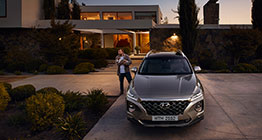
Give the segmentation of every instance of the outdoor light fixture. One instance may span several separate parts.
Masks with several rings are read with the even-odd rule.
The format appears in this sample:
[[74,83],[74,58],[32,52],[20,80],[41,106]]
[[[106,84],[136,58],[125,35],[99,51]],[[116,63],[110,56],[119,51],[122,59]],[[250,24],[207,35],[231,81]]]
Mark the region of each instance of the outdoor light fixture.
[[171,36],[172,41],[173,40],[177,40],[178,38],[178,37],[174,32],[173,36]]
[[62,39],[60,36],[59,40],[61,41]]

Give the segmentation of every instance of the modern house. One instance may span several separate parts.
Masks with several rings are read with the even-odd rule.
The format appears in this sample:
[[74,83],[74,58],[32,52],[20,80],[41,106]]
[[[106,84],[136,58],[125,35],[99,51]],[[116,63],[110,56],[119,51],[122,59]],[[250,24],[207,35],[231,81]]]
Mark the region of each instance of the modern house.
[[[159,5],[93,5],[91,6],[81,6],[81,16],[79,20],[70,20],[71,23],[75,25],[74,31],[80,33],[81,37],[80,41],[81,45],[81,49],[101,47],[102,48],[129,47],[134,51],[136,46],[140,46],[142,54],[147,52],[155,45],[159,45],[153,42],[163,41],[159,36],[161,32],[170,31],[177,33],[179,29],[179,24],[161,24],[162,14]],[[19,30],[24,29],[37,28],[42,29],[50,27],[50,20],[44,20],[43,0],[0,0],[0,34],[2,29],[6,30],[13,29]],[[214,41],[221,42],[217,38],[217,32],[225,32],[222,30],[229,30],[233,25],[219,25],[219,5],[216,0],[209,0],[204,7],[204,24],[199,26],[199,29],[203,30],[199,39],[208,40],[208,45],[212,47]],[[237,25],[238,27],[251,28],[251,25]],[[55,0],[56,7],[61,0]],[[66,20],[58,20],[57,21],[63,22]]]
[[[161,23],[162,15],[161,11],[158,5],[100,5],[98,6],[81,6],[81,18],[78,20],[70,20],[71,23],[75,25],[75,31],[81,33],[81,49],[93,47],[109,48],[120,47],[130,47],[133,51],[137,45],[141,47],[141,52],[147,52],[150,50],[149,43],[149,30],[156,25]],[[50,27],[50,20],[45,20],[43,10],[43,0],[0,0],[0,28],[45,28]],[[56,0],[56,6],[59,1],[60,0]],[[93,38],[96,37],[95,42],[92,38]],[[62,22],[64,20],[56,20]]]

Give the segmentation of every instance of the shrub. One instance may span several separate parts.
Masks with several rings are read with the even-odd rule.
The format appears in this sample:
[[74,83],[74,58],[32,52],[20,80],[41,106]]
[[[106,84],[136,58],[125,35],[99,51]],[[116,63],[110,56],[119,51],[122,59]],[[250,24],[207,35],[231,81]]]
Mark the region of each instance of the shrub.
[[87,99],[82,95],[80,94],[82,93],[78,92],[67,91],[66,93],[62,95],[65,102],[65,111],[67,112],[71,112],[78,111],[85,107],[87,103]]
[[0,75],[5,75],[5,72],[2,70],[0,70]]
[[73,59],[69,59],[64,67],[66,69],[74,69],[77,64],[79,64],[79,59],[77,58],[71,58]]
[[39,66],[39,72],[43,72],[47,71],[48,65],[47,64],[43,64]]
[[94,65],[88,62],[84,63],[81,63],[76,66],[74,70],[74,73],[77,74],[86,74],[92,71],[94,71]]
[[210,58],[204,58],[199,60],[199,64],[201,67],[201,68],[210,70],[211,69],[213,64],[215,61],[214,59]]
[[56,88],[52,87],[46,87],[44,88],[43,88],[37,91],[36,93],[48,94],[49,93],[57,93],[58,95],[59,92]]
[[94,59],[106,59],[108,56],[108,54],[106,50],[101,48],[97,48],[99,49],[95,49],[95,55]]
[[61,133],[64,137],[65,138],[71,140],[82,139],[85,134],[86,130],[86,124],[82,118],[82,113],[80,112],[74,115],[67,114],[67,117],[65,118],[59,118],[59,120],[57,124],[56,125],[56,130]]
[[47,94],[38,94],[34,95],[26,100],[26,108],[29,119],[30,118],[32,125],[32,130],[35,131],[39,131],[44,130],[52,126],[52,124],[56,122],[60,116],[61,117],[62,117],[64,112],[65,106],[63,98],[55,93],[51,93]]
[[255,67],[256,65],[256,67],[258,71],[258,72],[262,72],[262,59],[259,59],[252,61],[252,63]]
[[221,61],[213,61],[215,62],[211,65],[211,69],[214,70],[223,70],[228,69],[228,66],[225,62]]
[[19,126],[23,126],[27,124],[28,122],[28,121],[27,117],[25,113],[19,113],[9,116],[8,117],[8,121],[7,122],[9,126],[15,126],[15,127]]
[[17,75],[21,75],[23,74],[19,71],[15,71],[14,74]]
[[34,75],[38,75],[39,74],[37,70],[36,69],[33,73]]
[[218,70],[215,72],[220,73],[228,73],[232,72],[228,69],[221,69],[223,70]]
[[118,49],[116,48],[105,48],[106,52],[107,50],[108,55],[107,59],[112,59],[113,61],[118,54]]
[[105,59],[97,59],[95,60],[89,60],[90,63],[94,64],[95,69],[96,68],[100,68],[105,67],[109,64],[108,63]]
[[78,53],[79,58],[84,59],[104,59],[108,57],[108,54],[106,50],[101,48],[90,48],[83,50],[79,51],[79,55]]
[[2,83],[8,93],[10,93],[10,92],[12,89],[12,85],[9,83],[4,82],[0,83],[1,85]]
[[94,89],[90,91],[88,91],[87,99],[88,103],[87,101],[87,107],[91,110],[97,112],[102,111],[108,102],[107,98],[104,93],[102,89]]
[[[41,63],[40,58],[39,60],[38,50],[34,43],[32,42],[36,42],[32,39],[29,40],[31,41],[26,42],[24,41],[28,39],[23,38],[27,35],[20,35],[22,36],[14,37],[15,38],[20,39],[18,40],[10,40],[10,42],[19,42],[20,45],[6,45],[8,46],[6,49],[6,54],[3,60],[7,65],[6,70],[10,72],[19,71],[28,71],[26,72],[32,71],[37,69]],[[30,43],[28,44],[23,44],[23,42],[26,43]]]
[[63,74],[67,72],[60,66],[52,65],[54,66],[49,66],[47,69],[46,73],[49,74]]
[[10,97],[3,84],[0,84],[0,111],[4,111],[5,110],[7,106],[9,101],[10,101]]
[[233,72],[246,73],[258,72],[257,71],[257,70],[255,66],[251,64],[241,63],[233,67]]
[[11,90],[10,94],[12,101],[22,101],[31,96],[35,94],[35,87],[32,85],[22,85],[24,86],[19,86]]
[[83,50],[80,50],[78,54],[78,57],[82,59],[93,59],[95,55],[94,56],[95,50],[93,49],[87,49]]

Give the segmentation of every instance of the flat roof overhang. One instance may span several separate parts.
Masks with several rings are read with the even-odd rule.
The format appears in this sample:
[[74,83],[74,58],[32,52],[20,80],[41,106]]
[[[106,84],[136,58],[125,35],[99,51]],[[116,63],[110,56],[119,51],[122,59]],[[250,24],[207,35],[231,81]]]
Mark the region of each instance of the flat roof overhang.
[[[74,27],[77,29],[124,29],[129,30],[136,29],[149,29],[156,25],[156,24],[154,21],[150,20],[92,20],[94,21],[88,20],[70,20],[70,24],[71,23],[76,26]],[[49,28],[50,26],[50,20],[38,20],[36,24],[36,28]],[[67,20],[56,20],[56,22],[64,23]]]
[[107,34],[132,34],[132,32],[128,31],[121,30],[115,29],[74,29],[74,31],[78,31],[82,33],[92,33]]

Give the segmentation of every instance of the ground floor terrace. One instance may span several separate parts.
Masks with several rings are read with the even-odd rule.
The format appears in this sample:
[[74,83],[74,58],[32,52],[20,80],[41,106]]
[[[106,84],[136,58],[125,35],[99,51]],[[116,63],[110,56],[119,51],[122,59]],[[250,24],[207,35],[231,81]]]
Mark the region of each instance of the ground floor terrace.
[[74,31],[79,31],[81,35],[80,36],[81,51],[82,50],[89,48],[122,48],[127,47],[128,49],[129,47],[132,52],[136,52],[136,47],[139,47],[141,53],[147,53],[150,49],[150,39],[149,30],[138,31],[134,30],[128,30],[108,29],[77,29]]

